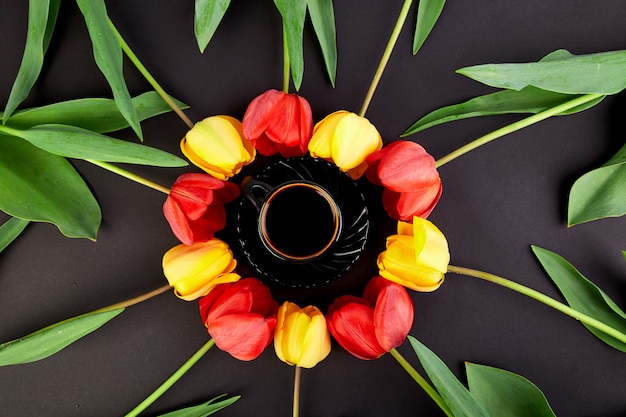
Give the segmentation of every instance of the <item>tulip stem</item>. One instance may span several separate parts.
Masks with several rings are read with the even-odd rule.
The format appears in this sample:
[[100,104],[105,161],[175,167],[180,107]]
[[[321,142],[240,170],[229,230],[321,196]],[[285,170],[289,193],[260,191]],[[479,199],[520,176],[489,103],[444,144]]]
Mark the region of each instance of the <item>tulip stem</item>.
[[215,343],[213,339],[211,339],[206,343],[192,356],[173,374],[149,396],[137,406],[127,414],[124,417],[134,417],[138,415],[147,408],[162,395],[175,383],[200,359],[208,352]]
[[443,399],[432,385],[430,385],[426,379],[396,350],[398,349],[393,348],[389,352],[405,370],[415,381],[435,402],[448,417],[454,417],[453,413],[450,410]]
[[91,313],[97,313],[114,310],[116,309],[129,307],[152,298],[165,292],[172,288],[169,284],[168,284],[147,293],[141,295],[109,306],[96,310]]
[[182,110],[165,91],[142,63],[123,38],[111,20],[108,20],[109,25],[115,34],[124,52],[135,66],[148,82],[163,99],[190,129],[193,128],[194,124],[184,113]]
[[287,94],[289,93],[290,77],[290,59],[287,42],[287,34],[285,28],[283,24],[283,92]]
[[364,117],[380,80],[388,62],[396,43],[402,28],[405,22],[413,0],[405,0],[399,16],[380,61],[376,72],[371,82],[370,86],[363,103],[358,116]]
[[485,280],[510,289],[534,299],[567,315],[585,324],[603,332],[626,344],[626,334],[625,334],[610,326],[581,312],[542,293],[515,282],[509,280],[499,276],[485,272],[468,268],[449,265],[448,272],[468,276]]
[[439,159],[435,163],[437,168],[462,155],[483,145],[505,135],[516,131],[561,113],[602,97],[600,94],[586,94],[575,98],[566,102],[548,109],[525,118],[484,135],[465,145],[445,156]]
[[301,374],[302,368],[296,365],[295,368],[294,382],[293,401],[293,417],[299,417],[299,396],[300,388]]
[[170,189],[147,179],[111,164],[106,162],[88,159],[84,160],[95,165],[138,183],[148,187],[166,194],[170,194]]

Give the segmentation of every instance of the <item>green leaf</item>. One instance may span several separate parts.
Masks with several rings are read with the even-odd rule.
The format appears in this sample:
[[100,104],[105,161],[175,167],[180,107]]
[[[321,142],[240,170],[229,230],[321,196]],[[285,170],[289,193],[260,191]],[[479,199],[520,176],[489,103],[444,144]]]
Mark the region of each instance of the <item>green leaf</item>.
[[[5,125],[20,129],[24,129],[44,124],[56,124],[69,125],[100,133],[105,133],[119,130],[129,127],[127,120],[122,116],[114,100],[103,98],[86,98],[66,101],[40,107],[18,111],[11,116]],[[156,92],[152,91],[140,95],[132,99],[133,104],[140,120],[144,120],[172,110]],[[176,101],[179,106],[183,108],[189,107],[179,101]]]
[[46,26],[46,30],[44,35],[43,44],[43,50],[44,54],[45,54],[49,46],[56,23],[61,2],[61,0],[50,0],[50,4],[48,14],[48,18]]
[[326,69],[332,85],[334,88],[335,84],[337,61],[336,32],[335,21],[332,0],[308,0],[307,5],[310,17],[325,61]]
[[203,53],[220,23],[227,9],[230,4],[230,0],[195,0],[194,31],[200,52]]
[[6,131],[13,135],[19,137],[44,150],[53,154],[71,158],[147,165],[165,167],[178,167],[187,165],[186,161],[174,155],[161,150],[144,145],[121,140],[72,126],[51,124],[37,126],[24,130],[11,129]]
[[[571,307],[614,328],[626,335],[626,314],[598,287],[588,280],[565,259],[554,253],[536,246],[532,246],[532,250],[544,269],[563,295]],[[626,344],[590,326],[586,326],[588,330],[605,343],[621,351],[626,352]]]
[[413,53],[415,56],[432,30],[438,19],[443,9],[446,0],[419,0],[415,31],[413,45]]
[[49,4],[49,0],[29,0],[28,27],[25,47],[24,52],[18,73],[10,94],[3,117],[3,124],[24,99],[26,98],[37,79],[43,66],[44,54],[44,41],[48,20]]
[[585,174],[575,181],[570,191],[568,206],[568,227],[581,223],[608,217],[617,217],[626,214],[626,144],[618,152],[615,156],[602,166]]
[[533,86],[546,90],[569,94],[599,94],[606,95],[615,94],[623,90],[626,86],[626,54],[624,50],[583,55],[573,55],[563,49],[552,53],[539,62],[529,63],[512,63],[480,65],[458,69],[457,72],[489,86],[516,90],[520,90],[527,86]]
[[113,310],[82,315],[60,322],[39,330],[24,337],[4,343],[0,345],[0,366],[14,365],[28,363],[44,359],[58,352],[72,343],[97,329],[121,313],[125,309],[121,308]]
[[456,377],[439,357],[415,338],[409,335],[408,338],[421,364],[439,393],[452,412],[455,417],[489,417],[489,415],[461,382]]
[[12,217],[3,224],[0,228],[0,252],[2,252],[14,239],[18,237],[20,233],[24,230],[29,223],[29,221],[14,217]]
[[161,415],[158,417],[206,417],[229,406],[238,400],[241,396],[236,396],[217,402],[213,402],[224,396],[219,396],[203,404],[178,410]]
[[273,0],[282,17],[284,36],[286,42],[289,59],[291,67],[291,71],[295,89],[298,91],[301,85],[304,71],[303,40],[303,32],[307,6],[307,0]]
[[54,223],[67,237],[79,237],[95,239],[101,220],[101,213],[97,202],[81,177],[66,159],[46,152],[18,138],[0,136],[0,210],[16,217],[33,221]]
[[527,379],[517,374],[497,368],[471,363],[465,363],[470,392],[487,411],[490,416],[507,417],[556,417],[545,396],[537,386]]
[[[564,103],[578,97],[578,95],[564,94],[543,90],[533,87],[526,87],[520,91],[512,90],[503,90],[495,93],[479,96],[459,104],[443,107],[428,114],[417,121],[400,135],[404,137],[443,123],[475,117],[492,115],[518,113],[526,113],[535,114]],[[604,96],[559,114],[566,115],[582,111],[594,106],[604,99]]]
[[76,0],[85,20],[92,43],[95,61],[111,87],[114,99],[121,113],[140,139],[142,138],[141,126],[123,75],[123,55],[120,43],[115,33],[110,26],[105,5],[103,0]]

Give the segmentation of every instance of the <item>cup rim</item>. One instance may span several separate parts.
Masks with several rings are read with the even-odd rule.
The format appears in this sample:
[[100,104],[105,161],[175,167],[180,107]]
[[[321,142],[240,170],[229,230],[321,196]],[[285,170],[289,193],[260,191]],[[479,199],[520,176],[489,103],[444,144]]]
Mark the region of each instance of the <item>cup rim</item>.
[[[338,240],[342,226],[342,219],[341,212],[337,203],[332,195],[322,186],[314,182],[305,180],[294,180],[279,185],[273,188],[265,198],[259,211],[258,232],[261,241],[266,248],[276,256],[289,261],[306,262],[316,259],[323,255]],[[267,231],[266,220],[268,207],[277,194],[285,190],[293,187],[306,187],[314,190],[326,200],[333,214],[334,220],[334,229],[332,235],[323,247],[310,254],[295,256],[287,253],[279,249],[272,243]]]

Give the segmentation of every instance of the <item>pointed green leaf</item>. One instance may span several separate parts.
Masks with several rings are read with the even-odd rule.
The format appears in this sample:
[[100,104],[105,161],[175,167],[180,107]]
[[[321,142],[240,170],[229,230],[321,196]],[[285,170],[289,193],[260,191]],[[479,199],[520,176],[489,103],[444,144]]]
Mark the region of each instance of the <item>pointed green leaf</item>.
[[568,226],[608,217],[617,217],[626,214],[626,144],[618,152],[615,156],[602,166],[587,173],[575,181],[570,191],[568,206]]
[[50,0],[47,23],[43,41],[43,47],[44,55],[47,50],[51,41],[52,36],[56,23],[61,2],[61,0]]
[[[400,135],[404,137],[443,123],[474,117],[502,114],[519,113],[526,113],[535,114],[564,103],[578,97],[577,95],[565,94],[543,90],[533,87],[526,87],[520,91],[512,90],[503,90],[487,95],[479,96],[459,104],[443,107],[428,114],[417,121]],[[603,96],[582,105],[559,114],[566,115],[582,111],[594,106],[604,99]]]
[[407,336],[421,364],[439,393],[452,412],[455,417],[489,417],[489,415],[461,382],[456,377],[439,357],[424,345],[412,336]]
[[203,53],[220,23],[227,9],[230,4],[230,0],[195,0],[194,31],[200,52]]
[[139,138],[142,138],[141,126],[123,75],[123,55],[120,43],[109,23],[106,8],[103,0],[76,0],[84,17],[92,43],[94,56],[96,63],[107,80],[112,90],[113,96],[120,111]]
[[0,252],[2,252],[14,239],[18,237],[20,233],[24,230],[29,223],[29,221],[14,217],[12,217],[3,224],[0,228]]
[[517,374],[497,368],[471,363],[466,363],[466,370],[470,392],[487,411],[490,416],[507,417],[556,417],[545,396],[537,386],[527,379]]
[[415,33],[414,32],[413,51],[414,56],[418,52],[435,25],[443,9],[446,0],[419,0]]
[[599,94],[606,95],[615,94],[623,90],[626,86],[626,54],[624,50],[583,55],[573,55],[566,51],[560,50],[549,55],[549,59],[544,59],[538,62],[528,63],[487,64],[461,68],[457,72],[482,83],[494,87],[519,90],[527,86],[533,86],[546,90],[569,94]]
[[[614,328],[626,335],[626,314],[599,288],[588,280],[565,259],[554,253],[536,246],[532,246],[532,250],[544,269],[563,295],[571,307]],[[626,352],[626,344],[590,326],[586,326],[588,330],[605,343],[621,351]]]
[[54,223],[67,237],[79,237],[95,239],[101,220],[101,213],[97,202],[81,177],[66,159],[46,152],[21,139],[0,135],[0,210],[16,217],[33,221]]
[[14,365],[28,363],[44,359],[58,352],[72,343],[97,329],[121,313],[125,309],[121,308],[108,311],[83,315],[72,318],[52,325],[30,334],[22,338],[7,342],[0,345],[0,366]]
[[322,51],[327,72],[333,87],[335,86],[335,82],[337,62],[336,31],[334,13],[332,0],[308,0],[307,5],[312,24]]
[[[116,131],[129,127],[127,120],[122,116],[114,100],[102,98],[88,98],[65,101],[35,108],[27,109],[15,112],[5,125],[19,129],[24,129],[44,124],[58,124],[74,126],[99,133],[104,133]],[[152,91],[139,95],[131,100],[141,121],[172,110],[156,92]],[[176,99],[176,104],[183,108],[189,107]]]
[[296,91],[300,88],[302,81],[304,70],[303,39],[303,32],[307,6],[307,0],[273,0],[282,17],[284,36],[286,42],[289,59],[291,67],[291,71],[294,84]]
[[203,404],[186,408],[160,415],[159,417],[206,417],[215,413],[229,406],[238,400],[241,396],[235,396],[218,402],[214,402],[218,399],[222,397],[222,395]]
[[49,4],[49,0],[29,0],[28,27],[25,48],[18,74],[14,83],[4,112],[3,123],[5,123],[7,119],[17,107],[28,95],[32,87],[35,83],[39,75],[43,65],[44,53],[44,41],[48,20]]
[[50,124],[52,125],[40,125],[25,130],[9,129],[12,135],[19,137],[44,150],[53,154],[71,158],[148,165],[166,167],[178,167],[187,165],[186,161],[174,155],[158,149],[139,144],[117,139],[73,126]]

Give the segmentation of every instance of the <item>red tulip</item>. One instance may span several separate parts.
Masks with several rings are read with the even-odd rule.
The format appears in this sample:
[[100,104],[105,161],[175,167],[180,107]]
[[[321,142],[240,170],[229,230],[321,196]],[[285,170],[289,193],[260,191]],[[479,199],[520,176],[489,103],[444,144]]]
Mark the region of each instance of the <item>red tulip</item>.
[[207,295],[199,300],[200,316],[217,347],[227,352],[237,359],[247,361],[257,358],[270,343],[273,339],[273,332],[276,324],[277,302],[272,299],[270,290],[255,278],[246,278],[233,283],[219,285]]
[[384,186],[383,197],[383,204],[386,211],[392,218],[402,221],[410,221],[415,216],[427,218],[441,197],[442,189],[442,183],[436,168],[434,158],[419,144],[409,141],[396,141],[367,157],[368,168],[366,172],[367,177],[372,183]]
[[342,347],[358,358],[368,360],[377,358],[394,348],[402,344],[411,328],[414,315],[412,300],[406,290],[400,285],[378,276],[370,281],[364,291],[362,298],[348,295],[339,297],[329,308],[327,319],[329,331]]
[[226,223],[226,214],[224,205],[238,197],[239,189],[235,184],[219,180],[209,175],[194,173],[188,173],[180,176],[173,185],[168,197],[163,207],[164,214],[173,232],[182,243],[189,245],[196,242],[204,242],[210,240],[216,231],[222,230]]
[[246,111],[242,122],[244,135],[252,143],[259,153],[267,156],[279,153],[285,157],[302,156],[306,153],[313,128],[311,108],[306,99],[295,94],[288,94],[284,92],[272,89],[253,99]]

